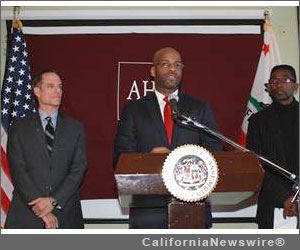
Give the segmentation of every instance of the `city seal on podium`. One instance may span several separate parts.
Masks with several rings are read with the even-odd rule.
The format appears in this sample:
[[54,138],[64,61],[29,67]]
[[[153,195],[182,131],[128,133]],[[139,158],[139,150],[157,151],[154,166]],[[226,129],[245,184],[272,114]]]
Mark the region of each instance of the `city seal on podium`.
[[167,156],[162,169],[162,177],[165,185],[169,192],[175,197],[180,200],[188,202],[194,202],[202,200],[208,197],[217,185],[218,179],[218,168],[216,160],[210,152],[203,147],[191,144],[180,146],[175,149]]

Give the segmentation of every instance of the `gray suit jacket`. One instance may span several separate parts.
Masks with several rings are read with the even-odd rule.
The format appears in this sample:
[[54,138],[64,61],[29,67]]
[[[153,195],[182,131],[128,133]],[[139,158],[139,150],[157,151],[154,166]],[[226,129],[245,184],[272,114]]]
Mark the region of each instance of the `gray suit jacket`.
[[46,140],[40,118],[38,114],[29,115],[24,118],[15,121],[9,130],[7,150],[9,165],[14,187],[12,202],[7,216],[5,228],[43,228],[44,224],[42,220],[36,217],[32,211],[27,205],[28,202],[40,197],[47,197],[51,196],[56,198],[62,210],[53,209],[53,213],[57,216],[59,223],[59,228],[83,228],[83,221],[80,200],[78,193],[79,187],[84,175],[86,168],[86,157],[85,136],[83,128],[80,122],[59,113],[55,133],[55,139],[53,147],[52,156],[48,155]]

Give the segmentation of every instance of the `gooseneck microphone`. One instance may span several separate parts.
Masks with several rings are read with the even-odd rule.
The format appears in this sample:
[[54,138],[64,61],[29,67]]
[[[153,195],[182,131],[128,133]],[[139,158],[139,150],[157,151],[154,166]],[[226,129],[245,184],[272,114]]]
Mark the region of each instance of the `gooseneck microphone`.
[[[178,97],[171,97],[171,99],[169,100],[173,117],[175,122],[179,125],[181,125],[185,127],[189,126],[191,127],[200,129],[218,138],[234,147],[235,149],[240,150],[244,152],[246,152],[251,151],[228,138],[216,131],[211,129],[195,120],[185,115],[181,112],[178,109],[177,102],[178,104]],[[264,157],[257,154],[255,155],[261,160],[266,163],[273,168],[292,181],[293,181],[296,187],[294,187],[298,190],[297,195],[299,192],[299,183],[298,185],[299,180],[297,176],[294,174],[281,167]]]
[[172,115],[175,121],[176,120],[177,120],[178,109],[177,104],[178,100],[175,98],[173,98],[169,100],[171,108]]

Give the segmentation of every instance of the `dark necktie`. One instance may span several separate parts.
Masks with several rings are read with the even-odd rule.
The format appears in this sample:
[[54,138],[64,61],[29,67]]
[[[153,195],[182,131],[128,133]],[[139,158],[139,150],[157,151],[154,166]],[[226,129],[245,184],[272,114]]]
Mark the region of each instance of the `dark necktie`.
[[168,138],[169,145],[170,145],[172,141],[173,125],[174,123],[171,111],[171,108],[170,103],[167,96],[163,99],[166,102],[164,110],[164,123],[166,131]]
[[47,120],[47,124],[45,128],[45,132],[47,144],[47,148],[50,156],[51,156],[53,146],[54,138],[54,129],[53,124],[51,120],[51,117],[47,116],[49,117],[44,118]]

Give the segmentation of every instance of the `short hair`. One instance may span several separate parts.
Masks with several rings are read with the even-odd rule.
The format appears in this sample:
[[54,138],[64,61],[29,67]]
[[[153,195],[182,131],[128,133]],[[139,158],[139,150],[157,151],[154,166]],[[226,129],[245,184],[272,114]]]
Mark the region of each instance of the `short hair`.
[[32,83],[33,88],[37,86],[38,84],[42,79],[43,74],[48,73],[54,73],[60,77],[62,80],[62,78],[58,72],[56,71],[58,70],[44,70],[42,71],[41,71],[33,78]]
[[293,80],[297,81],[295,70],[291,65],[281,64],[283,65],[277,65],[272,68],[270,76],[271,78],[272,76],[275,71],[282,70],[286,70],[290,71],[291,75],[293,78]]

